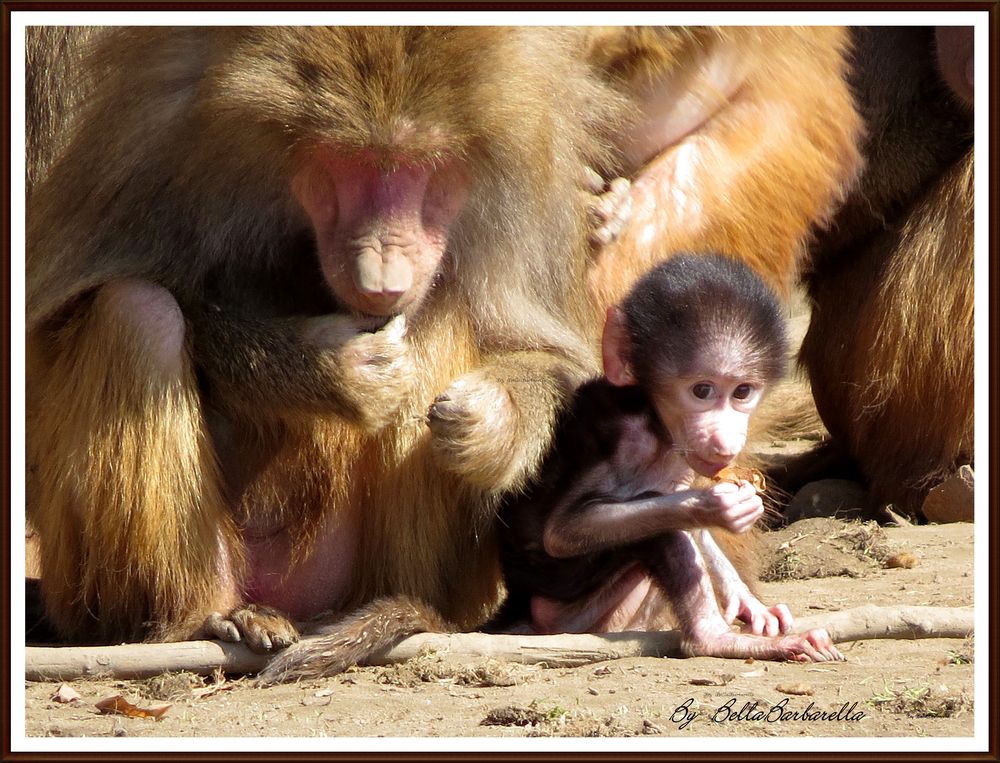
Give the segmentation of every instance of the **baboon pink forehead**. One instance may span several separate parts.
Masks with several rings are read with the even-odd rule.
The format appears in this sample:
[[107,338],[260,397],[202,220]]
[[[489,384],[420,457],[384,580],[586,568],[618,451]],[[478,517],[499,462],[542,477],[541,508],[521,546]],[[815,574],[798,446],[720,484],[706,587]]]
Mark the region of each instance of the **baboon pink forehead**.
[[434,162],[426,158],[408,156],[398,151],[375,148],[348,152],[337,146],[328,145],[315,148],[309,159],[311,166],[306,171],[312,178],[323,177],[325,181],[313,186],[314,195],[324,196],[335,194],[337,213],[341,226],[368,217],[382,217],[418,222],[424,216],[423,224],[447,224],[464,202],[466,194],[464,176],[454,158],[438,157]]

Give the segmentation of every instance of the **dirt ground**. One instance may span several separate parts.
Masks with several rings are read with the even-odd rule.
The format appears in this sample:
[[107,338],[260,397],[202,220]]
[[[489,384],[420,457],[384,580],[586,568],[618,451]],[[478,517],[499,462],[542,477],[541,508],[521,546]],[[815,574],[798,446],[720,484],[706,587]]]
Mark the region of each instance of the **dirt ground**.
[[[30,737],[298,737],[476,738],[571,737],[968,737],[973,735],[973,640],[929,639],[923,640],[874,640],[840,644],[847,662],[818,664],[763,663],[711,658],[674,659],[627,658],[567,669],[504,663],[491,659],[456,662],[441,654],[427,655],[397,666],[355,668],[342,676],[262,689],[254,688],[249,678],[203,678],[183,673],[141,681],[76,680],[69,684],[80,698],[64,704],[55,700],[58,683],[25,683],[26,735]],[[869,604],[963,606],[973,603],[973,524],[888,527],[829,519],[806,519],[766,535],[770,567],[760,588],[764,602],[786,601],[797,615],[811,615]],[[142,709],[171,705],[159,720],[102,714],[95,704],[117,694]],[[913,568],[886,566],[887,559],[902,552],[912,554]],[[375,740],[355,740],[358,749],[378,749]],[[324,749],[338,749],[332,739]]]

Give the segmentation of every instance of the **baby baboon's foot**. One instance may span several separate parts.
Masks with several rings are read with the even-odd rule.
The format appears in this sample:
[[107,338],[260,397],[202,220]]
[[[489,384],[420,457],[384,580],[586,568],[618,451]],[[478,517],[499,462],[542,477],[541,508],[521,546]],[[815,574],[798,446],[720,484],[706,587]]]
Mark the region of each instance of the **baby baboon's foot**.
[[841,661],[845,658],[834,645],[828,633],[823,629],[814,629],[804,633],[771,637],[737,633],[729,631],[688,637],[682,647],[687,654],[694,656],[708,656],[744,659],[748,658],[776,661],[812,662]]

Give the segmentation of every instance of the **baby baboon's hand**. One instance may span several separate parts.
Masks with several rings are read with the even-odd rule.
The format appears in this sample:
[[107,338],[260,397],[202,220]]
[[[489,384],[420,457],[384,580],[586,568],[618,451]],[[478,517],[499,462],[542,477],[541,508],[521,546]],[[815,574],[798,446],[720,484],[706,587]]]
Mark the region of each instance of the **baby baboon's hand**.
[[754,486],[746,480],[741,480],[738,485],[728,482],[721,482],[703,491],[699,505],[694,509],[696,523],[702,527],[718,527],[737,534],[747,532],[764,512],[763,503]]

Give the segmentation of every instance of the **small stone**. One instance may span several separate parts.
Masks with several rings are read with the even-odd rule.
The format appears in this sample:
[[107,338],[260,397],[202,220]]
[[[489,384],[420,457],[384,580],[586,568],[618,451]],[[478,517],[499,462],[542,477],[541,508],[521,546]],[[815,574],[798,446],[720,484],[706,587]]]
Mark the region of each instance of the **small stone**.
[[887,558],[884,564],[885,567],[891,569],[895,568],[910,569],[916,567],[919,563],[919,559],[914,554],[907,552],[899,552]]
[[923,513],[927,520],[934,523],[971,522],[974,518],[974,473],[971,466],[963,465],[951,476],[930,490],[922,506]]
[[67,684],[63,683],[55,693],[52,698],[56,702],[64,704],[73,702],[80,699],[80,694]]

